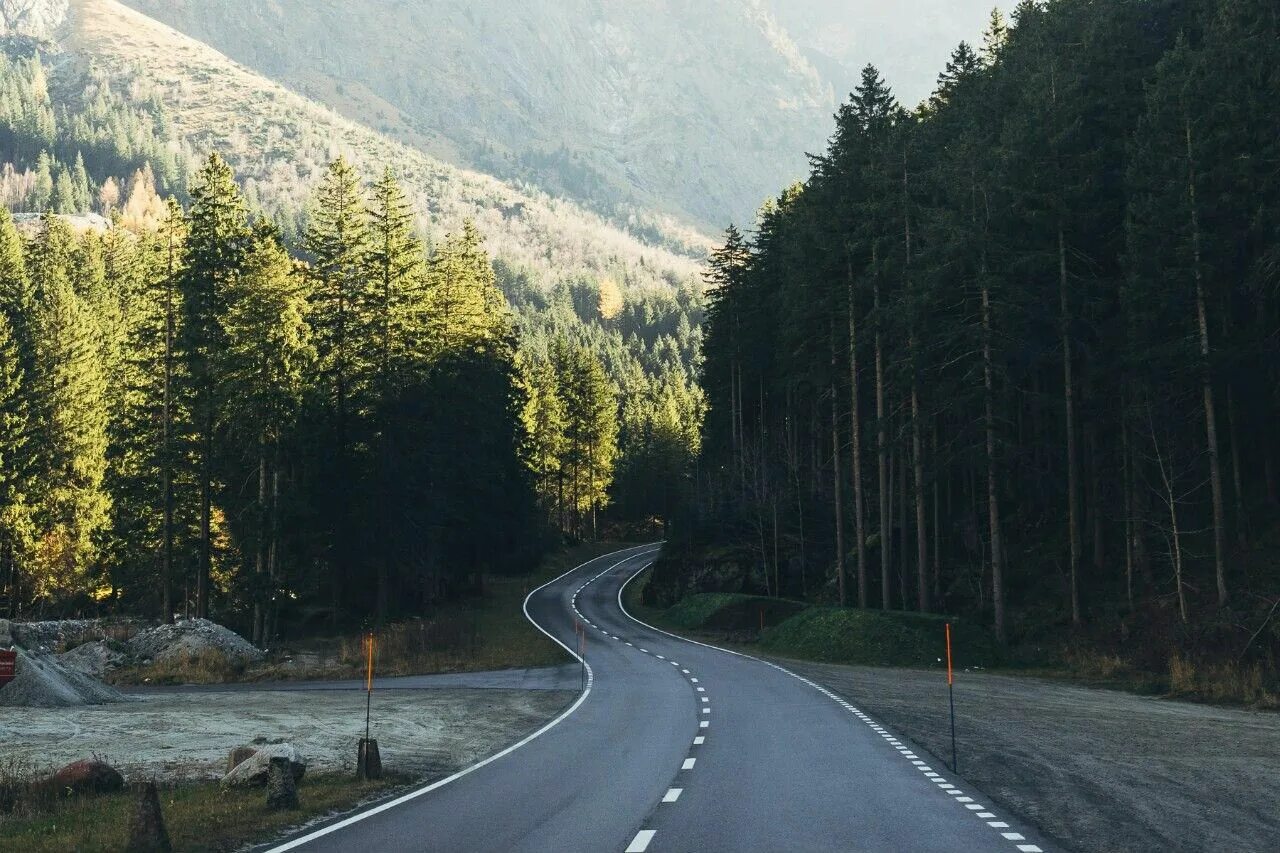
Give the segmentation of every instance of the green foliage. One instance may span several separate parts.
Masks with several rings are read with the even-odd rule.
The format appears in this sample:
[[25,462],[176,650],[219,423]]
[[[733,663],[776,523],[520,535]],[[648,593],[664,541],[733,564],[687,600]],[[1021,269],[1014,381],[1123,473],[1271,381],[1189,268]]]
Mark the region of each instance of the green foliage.
[[778,598],[731,593],[702,593],[685,597],[663,613],[664,620],[678,627],[694,630],[756,631],[760,628],[762,615],[765,627],[777,625],[808,607],[804,602]]
[[[832,663],[936,668],[945,666],[945,625],[948,617],[897,611],[875,611],[814,607],[798,613],[775,627],[766,629],[761,640],[761,648],[775,654]],[[989,636],[980,627],[962,623],[952,623],[953,665],[958,668],[978,666],[989,667],[998,662],[997,651]]]
[[732,228],[709,263],[710,304],[705,344],[708,410],[696,500],[683,520],[691,544],[748,543],[775,593],[836,601],[853,571],[867,600],[888,609],[946,609],[992,625],[1003,640],[1006,606],[1078,625],[1160,625],[1171,607],[1179,624],[1229,611],[1241,626],[1227,643],[1235,652],[1273,661],[1276,649],[1249,642],[1277,589],[1275,574],[1243,571],[1253,535],[1276,524],[1277,360],[1280,183],[1273,167],[1280,131],[1272,103],[1280,92],[1275,5],[1260,2],[1029,0],[1018,5],[1012,26],[993,16],[982,51],[957,46],[928,102],[912,114],[901,109],[875,68],[867,69],[806,181],[763,206],[750,239]]

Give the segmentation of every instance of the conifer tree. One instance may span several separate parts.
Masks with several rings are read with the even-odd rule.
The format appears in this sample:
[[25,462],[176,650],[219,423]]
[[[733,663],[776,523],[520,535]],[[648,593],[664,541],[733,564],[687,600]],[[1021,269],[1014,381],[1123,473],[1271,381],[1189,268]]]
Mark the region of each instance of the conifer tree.
[[196,616],[208,617],[210,606],[210,576],[213,560],[213,514],[217,479],[216,436],[225,400],[230,390],[221,384],[217,371],[217,355],[227,346],[222,325],[228,291],[240,272],[250,236],[245,206],[229,165],[218,155],[212,153],[198,172],[192,187],[181,282],[182,304],[180,348],[190,392],[194,438],[189,456],[195,460],[200,498],[200,548],[196,572]]

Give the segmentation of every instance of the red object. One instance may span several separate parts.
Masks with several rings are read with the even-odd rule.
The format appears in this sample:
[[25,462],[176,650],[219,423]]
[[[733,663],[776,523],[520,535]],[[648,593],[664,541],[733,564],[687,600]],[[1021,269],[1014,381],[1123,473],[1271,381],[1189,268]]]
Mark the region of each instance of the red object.
[[16,661],[17,655],[16,651],[4,650],[0,650],[0,686],[7,684],[16,677]]

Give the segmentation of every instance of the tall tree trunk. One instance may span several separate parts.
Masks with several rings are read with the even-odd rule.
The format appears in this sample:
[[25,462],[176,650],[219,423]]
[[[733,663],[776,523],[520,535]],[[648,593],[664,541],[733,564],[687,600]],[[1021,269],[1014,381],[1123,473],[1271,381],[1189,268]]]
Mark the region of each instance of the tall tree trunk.
[[[915,510],[917,553],[917,606],[922,613],[930,610],[927,568],[928,562],[927,554],[928,550],[924,482],[924,466],[920,422],[920,402],[915,311],[913,306],[909,311],[911,320],[908,335],[909,368],[911,373],[910,401],[912,422],[912,450],[914,474]],[[904,145],[903,156],[902,196],[904,224],[904,291],[909,297],[913,294],[914,283],[911,272],[912,262],[912,238],[910,212],[908,152]]]
[[930,590],[928,580],[928,556],[923,451],[920,424],[920,408],[916,384],[913,380],[912,396],[913,436],[913,454],[915,489],[915,510],[917,549],[917,579],[918,609],[922,612],[930,611]]
[[1242,552],[1248,549],[1248,520],[1245,510],[1243,491],[1239,432],[1237,426],[1235,398],[1232,386],[1228,381],[1227,388],[1227,404],[1229,439],[1231,444],[1236,523],[1237,543]]
[[984,248],[984,254],[981,271],[982,337],[984,392],[984,426],[988,516],[992,581],[992,598],[995,635],[1001,646],[1007,642],[1005,606],[1003,551],[997,482],[994,385],[992,349],[992,318],[990,292]]
[[1121,426],[1125,529],[1125,571],[1127,604],[1131,611],[1134,607],[1134,587],[1133,583],[1134,563],[1134,508],[1133,491],[1134,485],[1132,451],[1130,440],[1127,399],[1122,406],[1122,421]]
[[[212,557],[211,526],[212,498],[212,455],[213,438],[212,411],[206,413],[204,428],[203,449],[200,471],[201,508],[200,515],[200,563],[197,575],[196,604],[196,618],[208,618],[209,610],[209,585]],[[211,401],[206,401],[206,405],[211,406]]]
[[907,505],[908,499],[906,450],[895,448],[891,460],[891,474],[896,468],[897,478],[896,494],[897,498],[897,526],[899,542],[897,550],[899,557],[898,576],[901,610],[907,610],[909,606],[907,577],[908,571],[906,542],[907,526]]
[[1069,595],[1073,626],[1082,623],[1078,579],[1081,546],[1080,525],[1078,515],[1079,493],[1073,373],[1073,358],[1071,342],[1071,316],[1069,300],[1065,237],[1064,228],[1060,222],[1057,233],[1058,243],[1060,314],[1060,333],[1063,355],[1065,422],[1067,453],[1069,555]]
[[865,609],[868,605],[868,586],[866,558],[865,512],[861,460],[861,437],[859,391],[859,375],[857,349],[856,308],[852,260],[848,260],[847,269],[848,324],[849,328],[849,366],[851,386],[850,424],[851,428],[851,472],[854,502],[858,599],[858,607]]
[[267,463],[264,443],[259,442],[258,470],[257,521],[258,538],[255,544],[254,567],[255,576],[254,583],[255,587],[252,620],[252,633],[254,645],[262,647],[265,624],[265,610],[263,600],[263,582],[266,570],[267,553]]
[[1224,555],[1224,519],[1223,494],[1210,356],[1205,290],[1203,278],[1201,239],[1196,190],[1196,171],[1193,156],[1191,125],[1188,117],[1185,121],[1185,134],[1188,169],[1188,187],[1193,253],[1193,272],[1195,283],[1199,338],[1200,364],[1208,450],[1213,511],[1215,572],[1218,605],[1225,606],[1228,596],[1225,580]]
[[163,499],[162,613],[164,623],[172,623],[174,617],[173,596],[174,517],[173,464],[173,384],[175,360],[174,344],[176,331],[174,297],[177,246],[174,235],[170,233],[168,239],[168,259],[165,286],[165,314],[164,369],[162,403],[162,448],[161,471]]
[[882,608],[888,610],[891,606],[891,593],[890,578],[892,554],[888,470],[887,428],[885,406],[885,383],[883,361],[881,304],[877,251],[873,243],[872,261],[873,281],[873,304],[875,316],[874,348],[876,397],[877,435],[877,454],[880,512],[881,590]]
[[831,378],[830,384],[833,455],[832,467],[833,471],[835,530],[836,530],[836,563],[838,596],[840,606],[844,607],[847,603],[845,575],[844,517],[842,499],[841,449],[839,430],[839,405],[837,375],[837,353],[833,317],[830,321],[829,332]]

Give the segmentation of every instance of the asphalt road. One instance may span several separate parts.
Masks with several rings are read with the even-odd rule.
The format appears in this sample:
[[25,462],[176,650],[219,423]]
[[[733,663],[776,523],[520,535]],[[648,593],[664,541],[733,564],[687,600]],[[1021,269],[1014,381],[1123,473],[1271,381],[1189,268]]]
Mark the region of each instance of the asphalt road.
[[593,560],[533,593],[525,606],[530,620],[567,647],[577,649],[576,622],[584,623],[588,689],[561,717],[527,739],[462,773],[276,846],[273,850],[340,851],[701,851],[922,851],[1049,851],[1049,845],[931,759],[926,760],[854,705],[775,665],[670,636],[633,620],[622,610],[620,590],[657,552],[646,546]]

